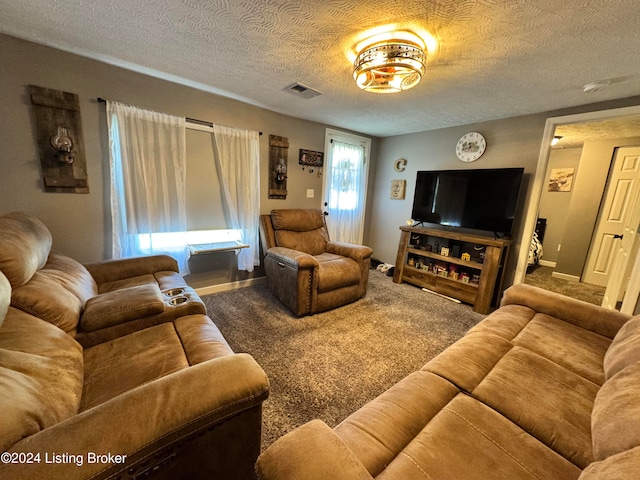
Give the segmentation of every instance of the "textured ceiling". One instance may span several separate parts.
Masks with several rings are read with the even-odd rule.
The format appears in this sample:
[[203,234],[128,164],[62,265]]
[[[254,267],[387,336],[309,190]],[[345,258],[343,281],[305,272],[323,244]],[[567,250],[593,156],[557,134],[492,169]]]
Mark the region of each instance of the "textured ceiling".
[[[336,0],[108,0],[0,0],[0,32],[84,55],[238,99],[282,113],[379,136],[407,133],[544,111],[640,94],[640,11],[637,0],[364,0],[358,1]],[[432,35],[438,44],[429,57],[426,76],[418,86],[402,94],[378,95],[358,90],[352,78],[351,50],[366,30],[390,24]],[[324,93],[308,100],[292,93],[285,88],[297,81]],[[589,94],[582,91],[584,83],[605,81],[609,87]]]
[[556,127],[554,134],[562,137],[557,144],[555,148],[572,148],[581,147],[585,140],[595,140],[613,138],[640,137],[640,115],[629,116],[583,123],[560,125]]

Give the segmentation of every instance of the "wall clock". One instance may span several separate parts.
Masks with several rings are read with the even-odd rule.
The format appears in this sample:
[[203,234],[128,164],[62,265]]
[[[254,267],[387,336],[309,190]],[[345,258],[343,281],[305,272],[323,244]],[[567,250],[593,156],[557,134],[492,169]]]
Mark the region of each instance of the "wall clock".
[[479,132],[470,132],[461,137],[456,146],[456,153],[459,159],[464,162],[471,162],[476,160],[482,156],[486,148],[486,140]]

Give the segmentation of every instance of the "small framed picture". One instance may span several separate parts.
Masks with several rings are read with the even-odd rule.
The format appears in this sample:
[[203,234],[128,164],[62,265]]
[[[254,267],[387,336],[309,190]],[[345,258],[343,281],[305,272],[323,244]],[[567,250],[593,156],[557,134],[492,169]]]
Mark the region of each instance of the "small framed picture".
[[553,192],[567,192],[571,191],[572,183],[574,175],[574,168],[556,168],[551,170],[551,174],[549,180],[548,191]]
[[300,149],[299,152],[299,165],[302,165],[304,169],[304,167],[316,168],[321,168],[323,165],[323,152]]
[[401,200],[405,199],[406,184],[406,180],[391,180],[391,190],[390,199],[397,199]]

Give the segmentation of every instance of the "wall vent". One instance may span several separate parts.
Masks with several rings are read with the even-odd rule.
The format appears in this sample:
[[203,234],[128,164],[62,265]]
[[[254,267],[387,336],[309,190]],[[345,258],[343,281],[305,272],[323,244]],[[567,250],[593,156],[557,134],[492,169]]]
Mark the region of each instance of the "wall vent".
[[310,99],[322,94],[321,92],[312,88],[297,82],[293,84],[286,87],[285,90],[289,91],[289,92],[302,97],[306,99]]

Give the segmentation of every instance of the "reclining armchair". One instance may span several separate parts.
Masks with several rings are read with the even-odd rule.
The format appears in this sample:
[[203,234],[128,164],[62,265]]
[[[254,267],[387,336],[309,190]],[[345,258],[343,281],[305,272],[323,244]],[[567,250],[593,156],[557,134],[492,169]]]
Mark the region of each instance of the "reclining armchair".
[[355,301],[365,296],[372,249],[366,246],[330,241],[323,213],[320,209],[273,209],[270,215],[261,215],[260,222],[261,240],[265,255],[264,266],[268,285],[278,300],[298,316],[309,315],[329,310]]

